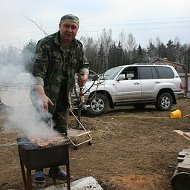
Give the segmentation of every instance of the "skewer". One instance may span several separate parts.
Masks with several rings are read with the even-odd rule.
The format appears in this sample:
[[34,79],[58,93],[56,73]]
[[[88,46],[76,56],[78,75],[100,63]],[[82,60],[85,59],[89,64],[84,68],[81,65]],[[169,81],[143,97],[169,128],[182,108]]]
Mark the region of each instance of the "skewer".
[[9,143],[5,144],[0,144],[0,147],[8,147],[17,145],[17,143],[15,142],[13,143],[7,144]]
[[180,130],[174,130],[173,132],[177,133],[178,134],[184,138],[185,139],[189,141],[190,141],[190,136],[188,135],[184,132]]

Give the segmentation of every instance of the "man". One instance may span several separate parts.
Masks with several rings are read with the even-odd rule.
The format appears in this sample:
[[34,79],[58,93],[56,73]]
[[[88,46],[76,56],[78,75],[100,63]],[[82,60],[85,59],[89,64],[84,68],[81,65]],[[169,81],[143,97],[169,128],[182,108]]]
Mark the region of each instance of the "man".
[[[88,78],[88,63],[84,55],[83,47],[82,43],[75,38],[79,28],[79,19],[77,16],[70,14],[63,16],[60,21],[59,26],[59,31],[44,38],[39,41],[36,47],[36,51],[33,63],[33,75],[35,78],[35,91],[40,99],[42,104],[41,112],[51,112],[53,120],[55,124],[54,129],[61,133],[67,134],[67,127],[69,112],[69,95],[75,84],[75,73],[81,76],[82,80],[79,81],[80,85],[84,84]],[[43,172],[40,168],[35,174],[34,179],[37,182],[44,182],[45,180]],[[57,178],[64,179],[66,174],[58,168]],[[51,168],[48,176],[52,175]]]

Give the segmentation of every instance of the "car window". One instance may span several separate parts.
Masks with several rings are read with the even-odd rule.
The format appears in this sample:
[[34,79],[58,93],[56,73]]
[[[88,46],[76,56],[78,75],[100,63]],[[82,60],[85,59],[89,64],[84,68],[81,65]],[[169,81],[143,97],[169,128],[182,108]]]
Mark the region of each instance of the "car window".
[[157,79],[158,78],[157,73],[154,67],[140,67],[138,68],[139,70],[139,79]]
[[133,80],[138,79],[138,76],[137,67],[128,67],[124,69],[121,73],[121,74],[125,74],[125,79],[128,80]]
[[120,67],[116,67],[112,68],[108,70],[103,74],[101,75],[100,79],[105,80],[110,80],[115,78],[115,77],[122,68]]
[[169,67],[163,67],[159,66],[161,67],[156,67],[156,69],[158,73],[159,78],[161,79],[174,78],[174,74],[171,68]]

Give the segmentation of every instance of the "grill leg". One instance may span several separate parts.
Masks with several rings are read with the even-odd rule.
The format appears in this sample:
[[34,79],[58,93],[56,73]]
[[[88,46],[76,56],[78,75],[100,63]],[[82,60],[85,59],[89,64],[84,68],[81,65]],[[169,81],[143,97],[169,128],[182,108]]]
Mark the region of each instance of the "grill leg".
[[32,181],[31,174],[31,170],[27,169],[27,177],[25,171],[24,164],[21,158],[20,159],[20,163],[22,174],[24,185],[24,189],[27,190],[32,190]]
[[52,179],[54,186],[56,183],[56,179],[58,171],[58,166],[53,167],[51,168],[52,170]]
[[22,174],[24,185],[24,189],[27,190],[27,185],[25,172],[24,165],[21,158],[20,159],[20,163]]
[[31,170],[27,169],[27,183],[28,189],[26,190],[32,190],[32,183]]
[[67,180],[67,190],[70,190],[70,175],[69,162],[68,163],[66,166],[67,178],[66,176]]

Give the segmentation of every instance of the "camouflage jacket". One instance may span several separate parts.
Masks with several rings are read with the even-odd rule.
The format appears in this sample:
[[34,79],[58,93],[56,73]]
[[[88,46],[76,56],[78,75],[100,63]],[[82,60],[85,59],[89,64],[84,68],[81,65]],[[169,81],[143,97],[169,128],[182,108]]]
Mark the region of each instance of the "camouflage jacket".
[[33,62],[33,75],[35,78],[35,84],[39,84],[43,85],[46,95],[52,99],[57,100],[60,89],[61,83],[63,82],[67,84],[67,95],[73,89],[75,82],[75,73],[79,72],[83,68],[88,68],[88,64],[87,60],[84,55],[84,52],[82,43],[76,39],[73,40],[69,48],[69,53],[67,53],[67,61],[64,60],[65,54],[60,42],[60,35],[59,30],[58,32],[48,36],[44,38],[39,41],[36,47],[36,51],[35,56]]

